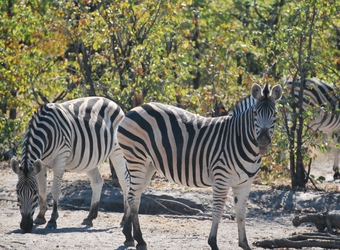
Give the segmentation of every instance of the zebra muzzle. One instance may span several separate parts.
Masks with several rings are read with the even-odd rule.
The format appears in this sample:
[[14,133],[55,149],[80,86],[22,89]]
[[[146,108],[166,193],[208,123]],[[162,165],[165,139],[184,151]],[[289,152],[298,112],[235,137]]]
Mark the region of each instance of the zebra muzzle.
[[259,148],[259,154],[263,156],[266,154],[267,148]]
[[271,138],[266,134],[261,134],[258,139],[257,141],[258,143],[259,150],[259,154],[262,155],[262,156],[266,154],[268,146],[271,144]]
[[23,233],[31,233],[33,228],[33,220],[31,216],[29,215],[23,215],[22,218],[20,225],[20,227]]

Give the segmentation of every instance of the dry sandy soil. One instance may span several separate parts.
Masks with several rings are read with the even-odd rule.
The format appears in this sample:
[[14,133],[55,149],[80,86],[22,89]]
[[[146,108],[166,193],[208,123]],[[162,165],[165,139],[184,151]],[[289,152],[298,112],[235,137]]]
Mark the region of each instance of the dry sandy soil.
[[[124,238],[119,224],[123,214],[122,196],[119,190],[111,185],[109,165],[105,164],[100,168],[105,181],[103,189],[99,215],[92,228],[82,226],[81,222],[87,215],[91,197],[91,190],[86,174],[65,173],[62,189],[63,195],[60,200],[58,228],[52,231],[46,229],[42,226],[35,227],[32,234],[21,234],[19,226],[21,216],[16,203],[15,186],[18,178],[4,162],[0,167],[0,249],[115,249],[119,250],[128,249],[123,246]],[[209,249],[207,240],[211,224],[210,216],[212,207],[212,197],[210,189],[190,189],[178,187],[160,179],[155,179],[142,198],[140,219],[144,238],[148,244],[148,249],[183,249],[188,250]],[[307,212],[333,210],[340,210],[339,184],[332,181],[332,156],[326,155],[313,165],[312,173],[316,176],[324,175],[327,181],[321,186],[325,191],[292,192],[289,188],[274,188],[267,186],[254,184],[248,202],[246,227],[249,244],[262,240],[288,237],[300,233],[316,231],[315,226],[305,225],[295,228],[292,224],[292,219],[296,213],[302,214]],[[225,216],[220,224],[218,236],[218,244],[221,249],[238,249],[237,225],[234,219],[235,213],[230,193],[226,206]],[[50,170],[48,177],[48,187],[50,187],[52,175]],[[48,220],[52,211],[50,207],[46,214]],[[193,208],[188,210],[178,202]],[[195,214],[199,209],[202,214]],[[254,246],[253,249],[263,249]]]

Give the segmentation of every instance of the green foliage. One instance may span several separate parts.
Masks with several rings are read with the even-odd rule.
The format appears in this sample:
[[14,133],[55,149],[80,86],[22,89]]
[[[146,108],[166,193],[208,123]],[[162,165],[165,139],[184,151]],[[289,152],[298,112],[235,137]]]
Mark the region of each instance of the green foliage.
[[312,178],[312,180],[316,181],[322,184],[325,180],[326,180],[324,176],[320,176],[317,178],[313,175],[311,173],[310,178]]

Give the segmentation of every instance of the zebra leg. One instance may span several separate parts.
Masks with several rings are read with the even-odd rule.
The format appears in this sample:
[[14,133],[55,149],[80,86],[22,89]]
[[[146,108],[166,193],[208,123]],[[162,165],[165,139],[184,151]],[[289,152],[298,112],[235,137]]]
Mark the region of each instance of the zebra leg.
[[98,168],[95,168],[88,172],[87,173],[88,177],[89,177],[92,190],[92,194],[91,205],[89,213],[87,218],[83,220],[82,225],[86,225],[92,227],[93,225],[92,220],[96,218],[97,218],[99,205],[100,197],[103,184],[103,180],[101,176]]
[[46,184],[46,166],[42,165],[41,171],[36,175],[37,179],[39,194],[39,206],[40,208],[39,213],[34,221],[35,224],[41,225],[46,223],[45,214],[47,210],[47,203]]
[[115,169],[123,195],[124,209],[124,215],[120,224],[121,224],[122,227],[125,223],[128,206],[127,198],[127,194],[130,181],[130,175],[128,169],[127,171],[126,163],[123,152],[122,151],[118,144],[119,143],[116,143],[116,147],[112,154],[109,157],[110,161]]
[[142,232],[141,232],[138,214],[141,198],[142,193],[146,188],[150,182],[152,177],[156,171],[154,167],[150,164],[148,167],[140,166],[136,168],[132,167],[131,169],[139,169],[133,172],[135,173],[131,175],[131,181],[130,188],[128,194],[129,211],[130,213],[128,218],[126,218],[126,222],[124,225],[123,232],[126,238],[126,242],[128,241],[131,235],[131,225],[130,221],[132,222],[133,228],[133,237],[137,242],[136,250],[147,250],[147,245],[142,236]]
[[[334,149],[334,160],[333,169],[334,173],[333,178],[335,180],[340,179],[339,161],[339,158],[340,148],[336,147]],[[336,136],[337,136],[337,143],[340,144],[340,131],[339,131]]]
[[225,186],[222,187],[215,184],[213,186],[213,203],[212,220],[212,224],[208,240],[208,244],[209,244],[212,250],[218,250],[217,241],[217,234],[218,228],[222,215],[229,188],[229,185]]
[[57,228],[57,224],[56,221],[59,216],[58,211],[58,201],[61,191],[60,192],[61,187],[61,183],[64,172],[64,169],[62,169],[54,168],[54,174],[52,187],[51,192],[52,192],[53,204],[53,208],[51,217],[46,226],[47,229],[55,229]]
[[246,209],[247,201],[250,190],[252,179],[251,179],[246,182],[240,185],[233,187],[232,187],[234,198],[236,213],[236,218],[238,227],[239,245],[239,246],[245,250],[250,250],[247,239],[246,234],[245,224],[246,216]]
[[124,215],[123,219],[124,219],[123,229],[122,231],[125,236],[124,246],[134,246],[134,239],[132,235],[132,224],[130,208],[128,206],[128,208],[124,210]]

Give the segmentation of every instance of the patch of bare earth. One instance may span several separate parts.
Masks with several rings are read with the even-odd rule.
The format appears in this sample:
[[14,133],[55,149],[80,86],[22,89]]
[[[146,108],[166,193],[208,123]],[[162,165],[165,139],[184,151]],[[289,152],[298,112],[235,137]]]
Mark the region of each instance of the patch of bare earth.
[[[0,167],[0,249],[117,249],[121,250],[126,249],[123,245],[124,239],[120,226],[123,208],[122,196],[119,189],[111,185],[109,165],[105,164],[100,168],[105,181],[103,189],[99,215],[91,229],[80,224],[87,215],[91,197],[91,190],[86,174],[65,173],[62,189],[63,195],[60,200],[58,227],[55,231],[47,230],[42,226],[35,227],[33,233],[27,234],[21,234],[19,225],[21,217],[16,201],[15,186],[18,178],[4,162]],[[212,198],[211,189],[190,189],[171,184],[160,178],[155,178],[142,199],[140,220],[144,238],[147,242],[149,249],[183,249],[188,250],[209,249],[207,241],[211,225]],[[332,182],[332,156],[328,155],[313,164],[312,173],[317,177],[321,175],[326,176],[326,181],[321,187],[326,191],[315,191],[311,189],[305,192],[294,192],[287,188],[273,188],[269,186],[253,185],[248,202],[246,227],[249,244],[267,239],[282,238],[289,237],[296,234],[316,231],[315,227],[309,224],[294,227],[292,223],[293,216],[310,212],[322,212],[328,210],[340,210],[339,183]],[[218,235],[218,244],[221,249],[238,249],[238,243],[237,226],[234,218],[235,214],[232,198],[230,192],[223,218],[220,224]],[[50,170],[48,177],[48,188],[51,186],[52,174]],[[52,211],[50,207],[46,215],[48,220]],[[263,249],[254,246],[253,249]]]

